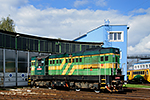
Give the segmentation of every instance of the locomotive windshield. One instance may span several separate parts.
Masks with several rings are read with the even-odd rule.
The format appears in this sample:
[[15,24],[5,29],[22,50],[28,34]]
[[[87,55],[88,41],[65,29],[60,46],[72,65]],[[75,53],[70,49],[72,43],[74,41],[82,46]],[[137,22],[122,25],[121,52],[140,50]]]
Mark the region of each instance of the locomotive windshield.
[[44,66],[44,60],[40,59],[39,61],[38,59],[38,66]]

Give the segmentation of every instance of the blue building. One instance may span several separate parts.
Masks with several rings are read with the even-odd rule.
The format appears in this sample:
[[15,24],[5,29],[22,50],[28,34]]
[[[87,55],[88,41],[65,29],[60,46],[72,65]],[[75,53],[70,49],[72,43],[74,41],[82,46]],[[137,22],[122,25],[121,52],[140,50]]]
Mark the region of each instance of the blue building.
[[125,75],[125,80],[128,80],[126,79],[127,73],[127,35],[129,27],[126,26],[128,25],[109,25],[109,21],[107,21],[106,20],[105,25],[102,25],[90,31],[89,31],[81,36],[78,37],[74,39],[74,41],[87,42],[102,42],[104,43],[103,47],[115,47],[120,48],[120,67],[122,70],[122,74]]

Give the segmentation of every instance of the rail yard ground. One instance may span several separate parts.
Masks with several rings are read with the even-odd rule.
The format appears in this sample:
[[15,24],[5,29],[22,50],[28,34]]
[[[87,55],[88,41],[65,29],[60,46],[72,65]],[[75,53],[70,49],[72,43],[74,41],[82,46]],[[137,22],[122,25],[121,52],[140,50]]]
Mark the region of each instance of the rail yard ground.
[[112,100],[150,100],[150,88],[127,88],[126,87],[125,92],[117,93],[96,93],[92,91],[84,90],[80,91],[68,90],[55,89],[39,88],[33,88],[25,87],[23,88],[19,88],[13,89],[9,88],[3,89],[0,90],[0,100],[34,100],[107,100],[105,99]]

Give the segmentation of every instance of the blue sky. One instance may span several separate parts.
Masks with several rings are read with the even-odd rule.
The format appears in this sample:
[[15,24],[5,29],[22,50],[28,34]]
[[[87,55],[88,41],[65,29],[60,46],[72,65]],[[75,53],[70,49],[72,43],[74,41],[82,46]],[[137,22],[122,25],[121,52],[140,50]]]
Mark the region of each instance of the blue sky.
[[145,9],[149,8],[150,4],[150,1],[148,0],[29,0],[29,4],[33,5],[38,9],[44,9],[52,7],[52,8],[61,9],[65,8],[70,9],[74,9],[81,10],[86,9],[95,10],[93,11],[98,10],[107,10],[109,9],[118,10],[118,13],[126,15],[129,15],[130,12],[136,9],[140,9],[141,8]]
[[0,0],[0,18],[4,17],[5,18],[9,15],[14,20],[16,27],[15,26],[16,32],[18,32],[24,34],[36,35],[37,36],[53,38],[59,38],[63,39],[72,40],[77,37],[99,26],[104,24],[104,22],[105,18],[110,20],[110,24],[124,24],[129,26],[130,28],[128,32],[128,53],[132,54],[133,53],[150,53],[150,22],[149,24],[150,18],[150,0]]

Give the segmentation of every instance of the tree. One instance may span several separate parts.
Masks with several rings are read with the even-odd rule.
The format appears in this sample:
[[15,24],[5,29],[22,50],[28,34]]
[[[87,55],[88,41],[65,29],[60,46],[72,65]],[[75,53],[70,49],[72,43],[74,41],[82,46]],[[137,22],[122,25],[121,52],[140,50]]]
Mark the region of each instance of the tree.
[[13,20],[9,18],[9,16],[5,19],[6,18],[2,18],[2,20],[0,22],[0,30],[8,31],[13,32],[15,32],[15,25]]

